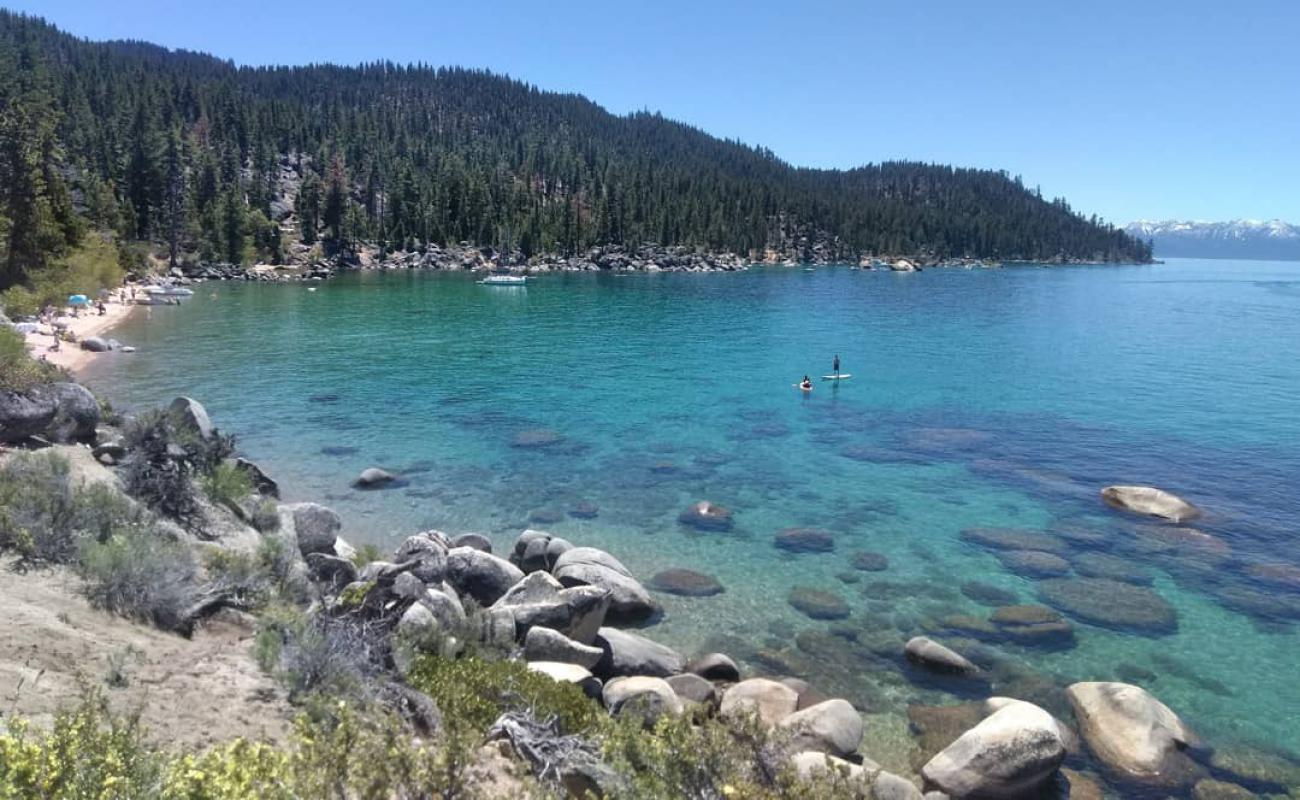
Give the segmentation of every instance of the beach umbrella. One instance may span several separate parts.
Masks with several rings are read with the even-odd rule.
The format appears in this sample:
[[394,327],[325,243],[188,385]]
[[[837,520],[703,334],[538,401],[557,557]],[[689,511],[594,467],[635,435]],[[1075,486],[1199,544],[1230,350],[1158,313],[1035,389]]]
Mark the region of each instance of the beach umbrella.
[[76,306],[87,305],[89,301],[85,295],[81,294],[75,294],[70,296],[69,297],[67,303],[72,306]]

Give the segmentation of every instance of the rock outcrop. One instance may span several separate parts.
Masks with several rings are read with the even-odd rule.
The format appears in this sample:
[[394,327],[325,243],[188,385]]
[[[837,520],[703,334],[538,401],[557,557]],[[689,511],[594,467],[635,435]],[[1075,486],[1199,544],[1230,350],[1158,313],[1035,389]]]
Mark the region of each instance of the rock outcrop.
[[1041,789],[1053,776],[1067,755],[1066,743],[1059,724],[1052,715],[1035,705],[1021,701],[1010,701],[964,734],[924,765],[920,773],[926,781],[954,798],[986,798],[996,800],[1026,797]]

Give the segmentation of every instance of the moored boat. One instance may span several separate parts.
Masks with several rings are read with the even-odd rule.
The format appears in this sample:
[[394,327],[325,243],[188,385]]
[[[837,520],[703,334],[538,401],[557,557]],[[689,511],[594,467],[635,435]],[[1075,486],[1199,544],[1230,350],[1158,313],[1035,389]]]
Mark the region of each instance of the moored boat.
[[522,286],[526,285],[527,276],[519,275],[490,275],[477,282],[483,285],[510,286]]

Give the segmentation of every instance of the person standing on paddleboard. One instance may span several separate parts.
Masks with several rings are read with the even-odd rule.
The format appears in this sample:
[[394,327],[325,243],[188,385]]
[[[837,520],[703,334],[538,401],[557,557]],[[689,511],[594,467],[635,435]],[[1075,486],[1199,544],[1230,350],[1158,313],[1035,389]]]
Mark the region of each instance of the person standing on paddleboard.
[[837,353],[833,360],[833,372],[837,380],[840,375],[840,359]]

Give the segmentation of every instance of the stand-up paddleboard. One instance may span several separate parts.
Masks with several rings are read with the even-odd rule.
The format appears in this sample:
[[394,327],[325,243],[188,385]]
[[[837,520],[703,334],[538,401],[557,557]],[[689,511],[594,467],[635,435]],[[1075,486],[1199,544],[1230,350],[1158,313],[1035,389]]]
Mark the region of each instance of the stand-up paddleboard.
[[827,381],[846,380],[852,377],[852,375],[847,373],[843,373],[839,375],[823,375],[821,380]]

